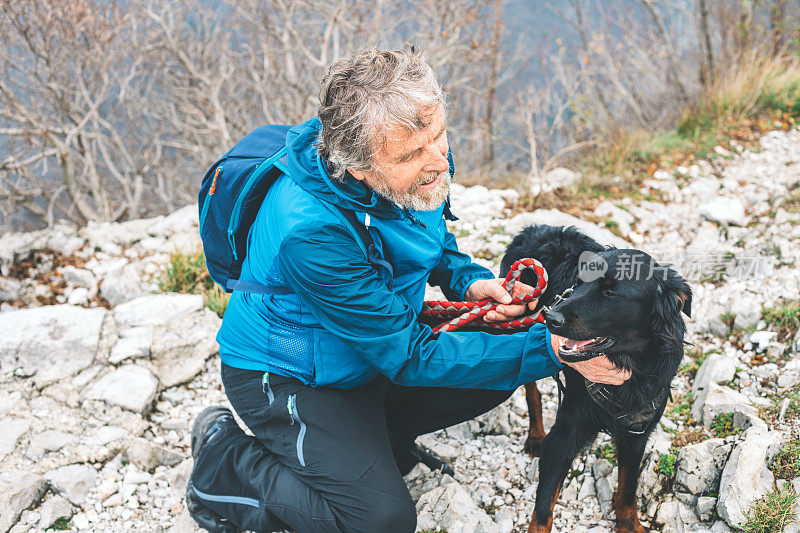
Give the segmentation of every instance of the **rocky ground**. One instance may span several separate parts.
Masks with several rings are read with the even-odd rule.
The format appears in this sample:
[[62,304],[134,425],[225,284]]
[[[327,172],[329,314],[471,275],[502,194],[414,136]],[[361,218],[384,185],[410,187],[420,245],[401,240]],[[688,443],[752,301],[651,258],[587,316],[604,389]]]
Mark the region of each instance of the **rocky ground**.
[[[0,248],[0,452],[0,532],[41,531],[53,526],[84,531],[197,531],[184,508],[182,496],[191,465],[188,430],[195,415],[208,405],[225,404],[214,337],[221,320],[204,306],[201,295],[155,294],[155,280],[173,250],[194,251],[198,245],[196,206],[188,206],[167,217],[77,228],[64,225],[34,233],[2,235]],[[674,532],[728,531],[740,524],[755,501],[777,485],[790,484],[800,492],[800,479],[776,479],[768,465],[786,443],[797,437],[797,386],[800,381],[799,342],[762,315],[762,310],[798,300],[800,245],[800,130],[765,134],[757,149],[717,150],[717,157],[686,168],[656,172],[636,197],[601,204],[577,218],[551,209],[515,214],[516,192],[453,186],[454,211],[462,218],[451,226],[462,248],[495,270],[506,245],[519,230],[530,223],[573,224],[600,241],[622,247],[637,247],[672,265],[689,280],[695,292],[685,367],[673,383],[675,399],[649,443],[641,477],[641,516],[652,529]],[[419,438],[420,443],[454,464],[454,478],[418,466],[406,479],[418,505],[418,529],[479,532],[524,531],[533,507],[538,463],[521,452],[527,426],[526,405],[521,388],[505,404],[473,421]],[[577,459],[556,507],[555,531],[612,532],[612,494],[617,480],[610,440],[603,436]],[[546,423],[552,423],[557,404],[553,379],[538,383],[543,393]],[[720,434],[716,416],[731,413],[728,431]]]

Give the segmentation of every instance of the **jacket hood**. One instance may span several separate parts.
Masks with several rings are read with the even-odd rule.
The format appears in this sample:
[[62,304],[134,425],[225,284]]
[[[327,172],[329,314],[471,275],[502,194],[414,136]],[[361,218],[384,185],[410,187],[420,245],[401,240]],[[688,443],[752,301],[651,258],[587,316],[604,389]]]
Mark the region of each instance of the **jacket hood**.
[[315,144],[322,126],[320,120],[316,117],[290,129],[287,135],[287,163],[291,179],[310,194],[324,201],[352,211],[361,211],[380,218],[398,218],[404,216],[401,208],[378,194],[365,184],[346,173],[343,180],[335,180],[328,175],[324,162],[317,153]]

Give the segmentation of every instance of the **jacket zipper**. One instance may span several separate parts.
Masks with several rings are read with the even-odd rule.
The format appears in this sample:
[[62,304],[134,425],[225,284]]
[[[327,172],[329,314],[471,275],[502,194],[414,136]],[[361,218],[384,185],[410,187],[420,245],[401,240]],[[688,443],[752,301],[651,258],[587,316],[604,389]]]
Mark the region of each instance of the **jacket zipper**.
[[306,432],[306,424],[300,419],[296,405],[296,393],[288,396],[287,406],[290,416],[292,426],[296,420],[299,423],[300,427],[296,443],[296,452],[299,463],[305,467],[306,465],[304,458],[303,447],[303,443]]
[[261,163],[256,167],[248,178],[247,181],[237,197],[231,212],[231,218],[228,229],[228,239],[234,256],[234,260],[238,260],[238,256],[235,243],[235,233],[238,228],[241,214],[241,207],[247,194],[261,174],[278,160],[286,154],[288,148],[284,147],[272,156]]
[[216,182],[218,178],[222,173],[223,169],[223,165],[221,165],[215,170],[215,174],[210,188],[208,193],[205,198],[199,223],[200,230],[202,231],[209,207],[211,202],[211,198],[214,194],[216,189]]
[[403,210],[407,216],[411,219],[412,222],[420,226],[424,229],[427,229],[427,226],[420,220],[413,215],[408,209],[404,208]]
[[267,394],[269,405],[270,407],[274,401],[274,394],[270,386],[269,381],[269,372],[264,372],[262,379],[262,391]]

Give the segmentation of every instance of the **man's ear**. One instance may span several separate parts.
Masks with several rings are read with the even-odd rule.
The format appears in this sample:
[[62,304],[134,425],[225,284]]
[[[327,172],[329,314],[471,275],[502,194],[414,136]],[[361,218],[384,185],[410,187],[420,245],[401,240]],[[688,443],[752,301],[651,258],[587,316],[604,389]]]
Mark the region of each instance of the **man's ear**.
[[356,179],[360,181],[364,181],[366,177],[366,172],[357,170],[349,169],[346,170]]

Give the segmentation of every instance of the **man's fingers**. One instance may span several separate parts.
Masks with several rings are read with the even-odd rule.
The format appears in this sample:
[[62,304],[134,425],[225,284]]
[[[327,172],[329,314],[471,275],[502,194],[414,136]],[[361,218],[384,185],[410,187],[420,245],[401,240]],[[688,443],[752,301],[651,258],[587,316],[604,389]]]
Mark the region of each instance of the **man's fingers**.
[[529,292],[533,290],[533,287],[530,286],[519,281],[517,281],[514,286],[513,293],[515,297]]
[[501,303],[508,303],[512,301],[512,298],[506,290],[505,288],[498,284],[491,284],[489,290],[489,296],[495,300]]
[[525,312],[525,305],[500,305],[494,310],[498,313],[507,317],[512,316],[517,316]]
[[606,356],[594,358],[588,361],[577,363],[569,364],[588,379],[594,382],[613,385],[621,385],[632,375],[630,370],[614,365]]

